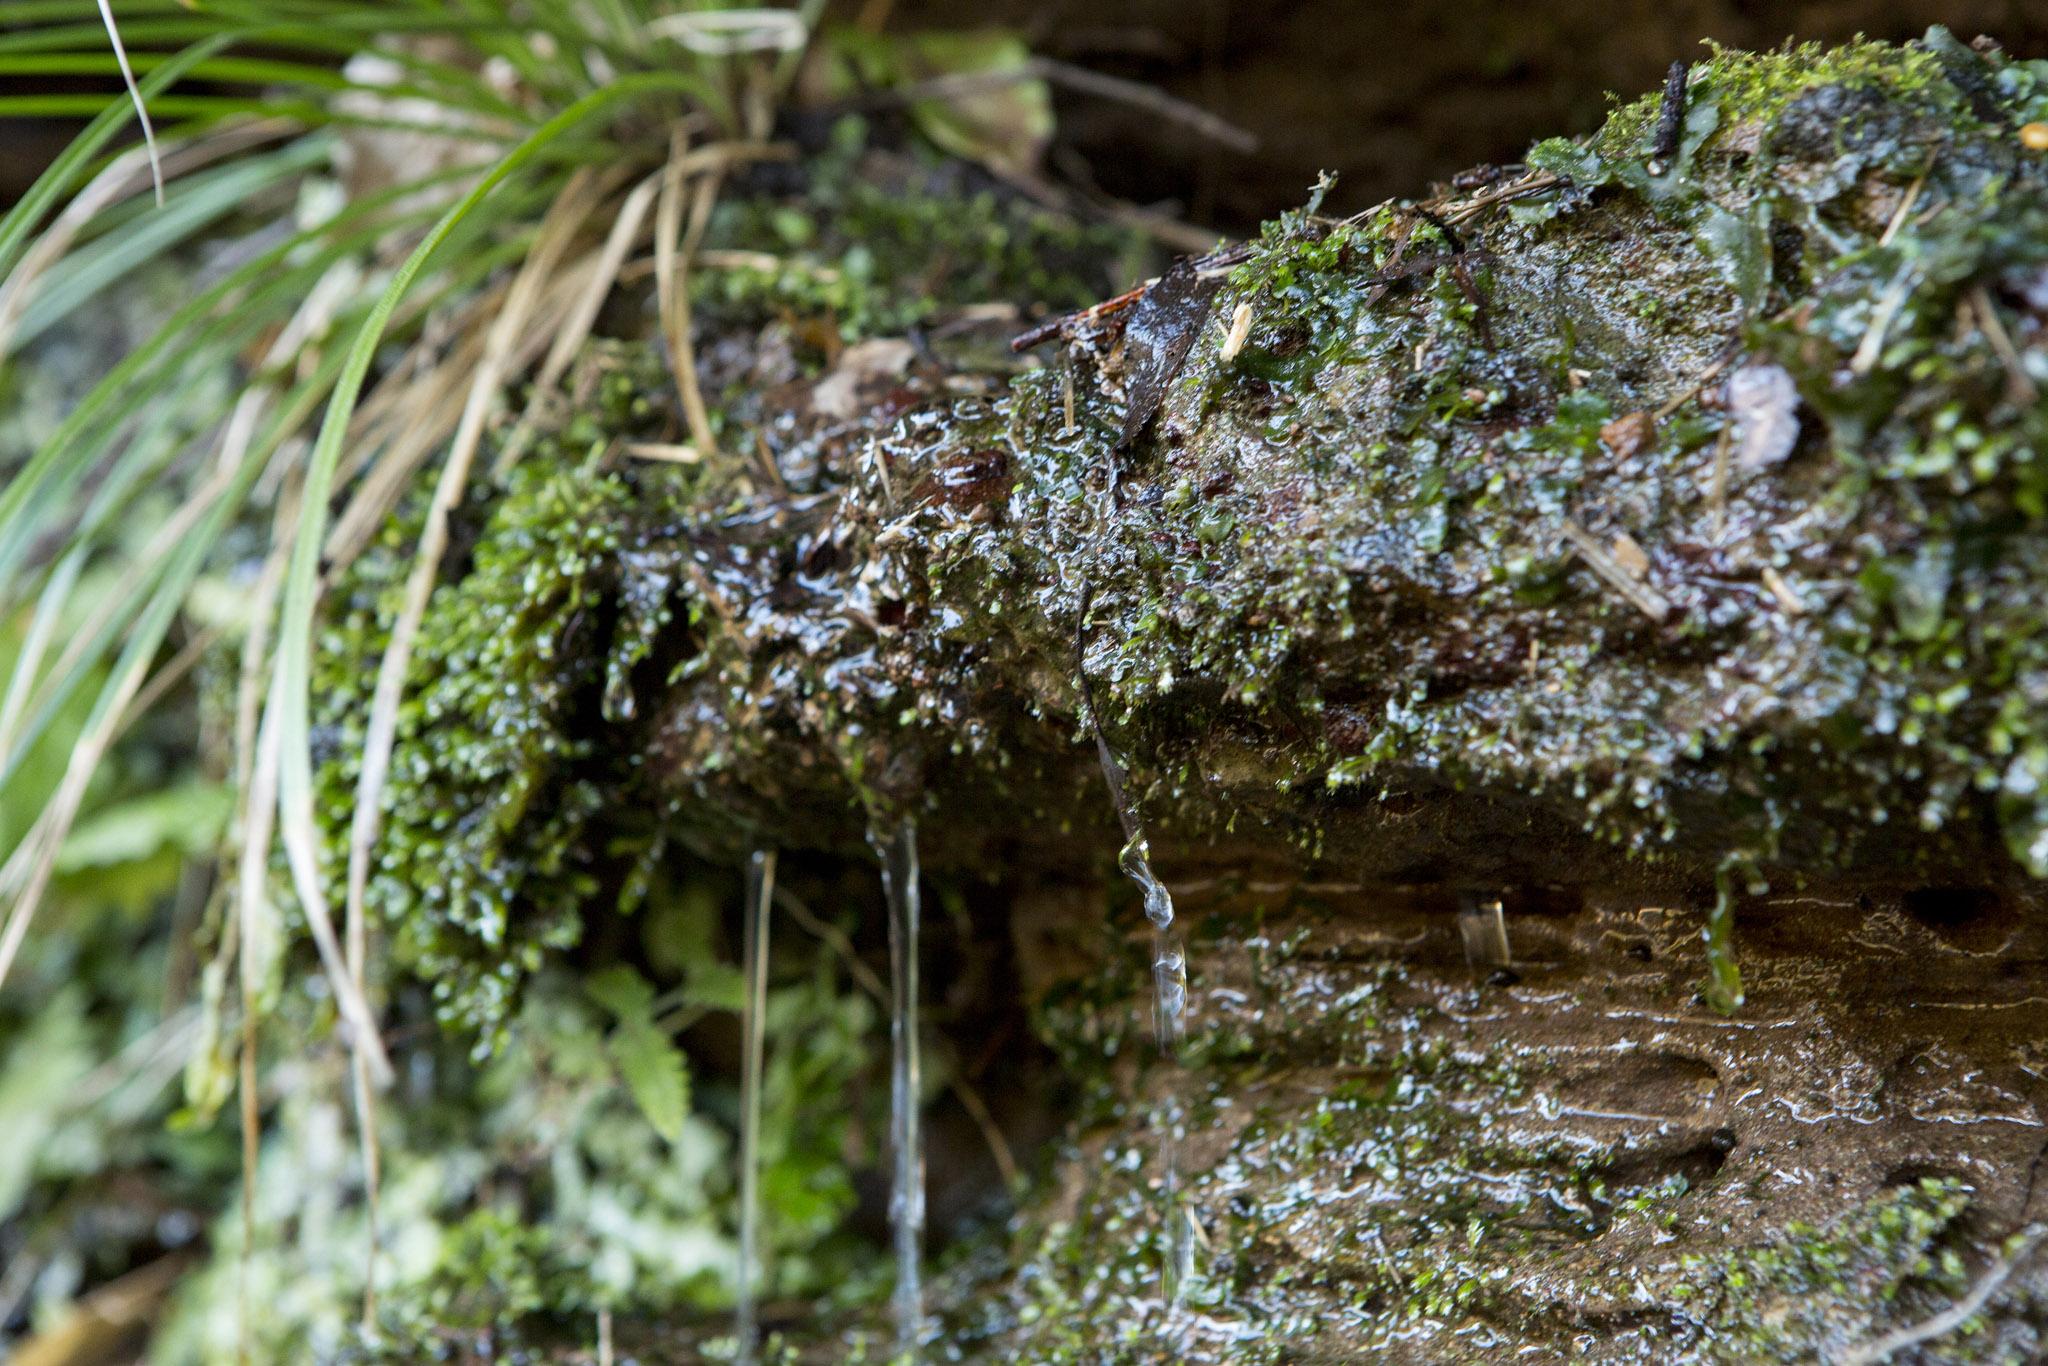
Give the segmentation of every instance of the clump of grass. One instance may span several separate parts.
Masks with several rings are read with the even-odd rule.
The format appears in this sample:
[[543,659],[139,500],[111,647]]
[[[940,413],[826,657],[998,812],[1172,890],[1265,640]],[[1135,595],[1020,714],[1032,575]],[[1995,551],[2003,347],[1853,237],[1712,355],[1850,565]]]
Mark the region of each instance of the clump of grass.
[[[698,222],[725,175],[768,151],[770,115],[821,5],[790,13],[758,45],[731,33],[709,54],[684,15],[642,0],[487,0],[452,6],[413,0],[221,0],[198,9],[164,0],[122,4],[22,0],[0,40],[0,74],[120,75],[131,99],[104,107],[0,223],[0,360],[18,357],[52,328],[225,223],[258,227],[231,263],[205,273],[152,337],[118,359],[5,479],[0,509],[0,612],[24,625],[0,698],[0,799],[39,813],[0,863],[0,983],[8,976],[109,752],[203,656],[234,652],[232,886],[215,971],[239,968],[244,1129],[254,1133],[254,1026],[276,1000],[287,931],[273,841],[348,1034],[374,1221],[375,1095],[391,1070],[365,990],[369,930],[363,902],[407,663],[484,427],[510,382],[529,376],[543,389],[560,380],[629,258],[655,253],[665,334],[689,393],[689,329],[682,281]],[[322,594],[438,455],[441,465],[397,625],[381,659],[355,798],[344,907],[331,911],[314,801],[308,698],[313,625]],[[241,612],[202,626],[186,612],[197,590],[233,578]],[[79,114],[79,95],[0,96],[0,116]],[[27,760],[60,727],[76,734],[56,779]],[[167,491],[174,510],[140,538],[128,519]],[[114,579],[69,635],[87,575]],[[142,123],[142,150],[114,150],[132,120]],[[249,527],[267,526],[267,544],[250,553]],[[204,1037],[234,1039],[213,1020]]]

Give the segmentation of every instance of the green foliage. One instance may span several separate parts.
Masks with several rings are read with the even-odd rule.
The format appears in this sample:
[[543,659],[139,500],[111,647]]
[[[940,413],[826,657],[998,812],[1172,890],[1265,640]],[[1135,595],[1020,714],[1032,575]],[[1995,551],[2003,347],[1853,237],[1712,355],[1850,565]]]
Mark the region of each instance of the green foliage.
[[[118,17],[164,150],[202,164],[173,178],[161,213],[116,188],[130,162],[107,155],[134,110],[113,104],[0,223],[6,406],[0,453],[0,922],[25,923],[39,860],[52,871],[47,944],[30,936],[0,1002],[0,1126],[28,1137],[0,1162],[0,1260],[35,1271],[43,1309],[123,1270],[149,1247],[111,1234],[81,1251],[59,1185],[107,1167],[154,1174],[193,1230],[232,1203],[234,1138],[219,1125],[236,1077],[235,888],[191,875],[231,832],[252,829],[242,723],[267,710],[277,734],[297,927],[344,900],[339,874],[370,689],[426,509],[409,473],[394,484],[401,514],[354,564],[325,537],[331,505],[375,489],[413,421],[355,426],[357,397],[375,377],[442,360],[466,381],[472,361],[419,343],[492,296],[580,168],[599,165],[642,185],[669,158],[671,126],[738,139],[789,75],[739,83],[651,23],[673,8],[641,2],[375,6],[356,0],[134,0]],[[404,1056],[445,1081],[386,1110],[387,1339],[408,1353],[426,1329],[725,1300],[732,1257],[722,1129],[731,1085],[690,1076],[683,1031],[707,1012],[737,1009],[739,975],[716,941],[721,889],[677,888],[661,803],[643,799],[633,707],[677,660],[657,642],[690,629],[661,594],[620,609],[617,561],[662,508],[701,512],[731,489],[731,470],[695,471],[622,457],[621,437],[675,438],[669,361],[640,343],[589,347],[566,412],[555,391],[533,394],[540,438],[457,511],[458,545],[414,656],[369,902],[389,940],[387,1009],[422,1022]],[[911,155],[919,193],[892,198],[866,182],[850,145],[827,188],[848,210],[828,223],[822,192],[772,205],[772,220],[822,254],[850,292],[806,300],[781,283],[734,285],[731,315],[824,311],[852,334],[910,326],[939,298],[1087,299],[1077,273],[1113,236],[1053,226],[994,195],[946,197],[944,161]],[[263,1011],[265,1134],[248,1295],[274,1360],[340,1351],[361,1279],[361,1173],[339,1149],[330,996],[275,979],[262,959],[248,999]],[[824,968],[773,992],[771,1010],[822,1045],[768,1079],[767,1189],[787,1207],[778,1275],[792,1293],[871,1285],[836,1240],[851,1202],[848,1113],[812,1114],[796,1086],[846,1087],[868,1063],[872,1010]],[[0,39],[0,73],[66,77],[115,71],[93,4],[19,0]],[[209,1265],[156,1347],[162,1360],[217,1360],[234,1351],[238,1219],[224,1216]],[[623,964],[519,993],[604,905],[645,909],[661,993]],[[995,157],[1044,136],[1045,91],[1026,80],[966,122],[921,109],[933,137]],[[710,238],[750,251],[797,242],[753,237],[770,196],[730,192]],[[1016,69],[1022,49],[1006,40],[903,56]],[[594,251],[626,189],[607,178],[569,242]],[[198,690],[167,674],[140,722],[126,713],[149,672],[198,659]],[[39,822],[68,769],[98,759],[77,809]],[[0,116],[73,112],[83,96],[0,97]],[[165,978],[198,982],[199,1004],[154,1019]],[[238,144],[238,120],[294,118],[299,134]],[[954,264],[915,287],[898,279],[935,242]],[[171,1085],[190,1050],[188,1105],[170,1134]],[[281,609],[263,592],[265,559],[287,567]],[[723,284],[700,272],[699,293],[715,315]],[[184,94],[194,77],[239,93]],[[561,1155],[536,1171],[535,1144]]]
[[1951,1301],[1967,1291],[1969,1279],[1954,1243],[1954,1224],[1971,1203],[1968,1189],[1954,1179],[1923,1178],[1874,1198],[1821,1228],[1795,1223],[1761,1245],[1736,1250],[1721,1258],[1687,1257],[1676,1299],[1705,1316],[1711,1360],[1735,1362],[1796,1362],[1831,1356],[1868,1336],[1905,1290],[1915,1287],[1937,1291],[1940,1301]]
[[849,342],[872,336],[897,336],[935,315],[963,306],[1007,300],[1056,308],[1083,307],[1138,269],[1134,236],[1120,228],[1072,223],[1043,211],[957,164],[926,155],[907,162],[870,155],[867,126],[850,116],[835,126],[827,150],[810,162],[801,194],[728,197],[715,212],[709,239],[756,254],[759,259],[693,277],[693,290],[705,320],[716,328],[740,328],[784,317],[827,320]]
[[598,972],[585,981],[586,991],[617,1018],[606,1045],[641,1112],[658,1133],[672,1142],[679,1141],[690,1105],[685,1059],[655,1018],[655,992],[637,972],[622,964]]

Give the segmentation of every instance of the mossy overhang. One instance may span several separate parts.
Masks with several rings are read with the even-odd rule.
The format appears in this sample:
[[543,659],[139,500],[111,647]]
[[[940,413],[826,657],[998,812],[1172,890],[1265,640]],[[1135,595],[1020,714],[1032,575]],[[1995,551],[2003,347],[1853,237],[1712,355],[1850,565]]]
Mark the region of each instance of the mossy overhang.
[[[1062,226],[988,187],[828,150],[811,173],[731,186],[707,242],[743,265],[698,271],[696,363],[720,442],[694,466],[634,461],[622,443],[679,439],[670,361],[654,343],[594,347],[585,409],[564,414],[502,488],[477,490],[420,638],[372,896],[417,967],[489,1016],[544,949],[569,944],[601,898],[629,903],[672,841],[724,859],[763,843],[865,856],[867,824],[918,815],[928,868],[1098,878],[1121,836],[1097,764],[1095,727],[1129,766],[1157,853],[1401,883],[1606,885],[1694,900],[1756,880],[1975,886],[2033,894],[2048,869],[2048,533],[2048,161],[2022,131],[2048,118],[2048,67],[1934,33],[1918,44],[1713,54],[1692,68],[1666,170],[1653,175],[1659,97],[1621,106],[1591,138],[1539,143],[1526,162],[1339,222],[1305,205],[1221,259],[1199,308],[1145,324],[1194,329],[1169,383],[1127,337],[1130,310],[1085,316],[1023,362],[1004,346],[1051,291],[1057,312],[1127,286],[1115,237]],[[331,598],[321,685],[327,811],[347,812],[352,746],[409,542],[403,518]],[[1158,409],[1127,439],[1134,400]]]
[[[1271,224],[1227,278],[1147,434],[1120,450],[1128,361],[1112,328],[1070,337],[1045,367],[1000,381],[918,362],[815,471],[812,487],[767,488],[669,544],[739,608],[701,620],[686,647],[694,664],[663,699],[653,754],[693,821],[788,842],[854,839],[861,808],[924,807],[939,859],[1109,834],[1079,676],[1085,668],[1110,742],[1130,759],[1154,826],[1176,838],[1323,857],[1377,878],[1697,881],[1733,860],[1767,873],[2031,880],[2048,872],[2048,656],[2040,622],[2048,462],[2048,163],[2018,133],[2048,113],[2048,65],[1963,46],[1939,30],[1919,44],[1716,54],[1692,68],[1674,165],[1651,174],[1657,98],[1623,106],[1591,140],[1546,142],[1495,182],[1335,223],[1305,209]],[[759,427],[783,460],[829,422],[799,385]],[[1730,374],[1789,378],[1793,406],[1774,415],[1730,411]],[[1741,445],[1743,422],[1793,419],[1797,439],[1779,451]],[[1222,342],[1243,309],[1250,329],[1232,357]]]

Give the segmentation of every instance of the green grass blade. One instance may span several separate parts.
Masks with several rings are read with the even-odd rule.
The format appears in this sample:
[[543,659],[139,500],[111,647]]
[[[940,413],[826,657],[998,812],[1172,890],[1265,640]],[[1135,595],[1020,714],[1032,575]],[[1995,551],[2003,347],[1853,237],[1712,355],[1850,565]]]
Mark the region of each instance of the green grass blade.
[[[30,232],[62,197],[78,184],[93,159],[125,125],[132,111],[125,103],[103,106],[88,127],[60,154],[0,222],[0,278],[4,278],[12,269]],[[194,66],[225,49],[229,41],[226,35],[215,35],[184,50],[152,72],[139,86],[139,93],[146,101],[179,80]]]
[[146,99],[138,86],[109,0],[97,0],[99,11],[125,87],[140,125],[151,169],[154,192],[159,206],[164,202],[164,191],[162,168]]
[[369,248],[426,217],[426,209],[379,218],[385,210],[424,187],[444,183],[470,172],[454,169],[367,196],[332,219],[280,242],[180,306],[149,340],[127,355],[82,399],[47,442],[0,489],[0,585],[6,585],[33,535],[35,507],[50,504],[50,489],[76,481],[133,410],[171,386],[143,387],[142,397],[129,400],[130,390],[151,376],[161,361],[177,362],[214,344],[237,325],[260,327],[266,320],[265,307],[273,300],[282,305],[297,301],[291,290],[311,285],[308,276],[344,254]]
[[334,477],[351,415],[392,314],[426,264],[452,232],[504,181],[541,155],[550,143],[614,106],[663,94],[699,94],[701,83],[677,72],[628,75],[559,112],[498,162],[460,201],[453,205],[397,271],[350,346],[347,363],[330,400],[307,470],[301,526],[295,542],[281,609],[273,691],[267,707],[276,708],[280,749],[279,814],[289,865],[310,922],[324,918],[333,932],[321,885],[313,807],[313,778],[309,739],[309,676],[312,622],[318,591],[318,567]]
[[328,158],[331,152],[324,139],[310,138],[296,141],[278,152],[252,157],[185,178],[160,210],[135,217],[126,225],[74,251],[46,276],[32,303],[25,309],[12,345],[18,350],[140,264],[153,260],[165,251],[240,208],[264,190]]
[[[239,510],[257,476],[281,444],[305,425],[338,376],[346,353],[337,347],[294,389],[254,443],[222,495],[195,528],[158,564],[144,567],[132,590],[140,615],[115,618],[80,649],[64,676],[44,679],[31,719],[21,727],[0,766],[0,790],[15,778],[21,762],[91,677],[127,623],[147,618],[149,609],[142,603],[160,598],[166,585],[176,585],[180,602],[217,539],[219,519]],[[184,569],[195,551],[201,558],[188,575]],[[100,510],[103,517],[121,506],[116,502]],[[111,680],[100,696],[105,700]]]

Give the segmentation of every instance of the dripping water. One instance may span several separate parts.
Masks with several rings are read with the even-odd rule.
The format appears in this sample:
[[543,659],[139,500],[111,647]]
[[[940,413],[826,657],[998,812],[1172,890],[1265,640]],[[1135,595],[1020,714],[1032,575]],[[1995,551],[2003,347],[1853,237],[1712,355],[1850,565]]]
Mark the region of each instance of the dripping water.
[[1468,965],[1474,973],[1482,975],[1510,968],[1512,959],[1502,899],[1489,896],[1462,896],[1459,901],[1457,923]]
[[1731,1015],[1744,1004],[1745,992],[1733,945],[1733,928],[1737,895],[1736,875],[1732,868],[1724,868],[1716,877],[1716,898],[1702,933],[1707,959],[1707,977],[1703,994],[1708,1005],[1721,1015]]
[[[1098,736],[1102,765],[1124,832],[1124,845],[1115,864],[1145,895],[1145,914],[1153,929],[1153,1036],[1167,1067],[1180,1068],[1180,1045],[1188,1033],[1188,951],[1174,917],[1174,899],[1152,869],[1142,820],[1122,781],[1125,770]],[[1194,1240],[1180,1196],[1180,1144],[1187,1124],[1180,1100],[1180,1080],[1177,1076],[1159,1110],[1159,1202],[1165,1225],[1165,1261],[1160,1275],[1168,1305],[1177,1309],[1194,1271]]]
[[[1187,1024],[1188,985],[1184,941],[1176,922],[1171,893],[1152,870],[1141,814],[1128,789],[1128,771],[1109,744],[1096,719],[1095,735],[1101,767],[1125,837],[1118,859],[1119,869],[1141,890],[1145,915],[1152,926],[1153,1015],[1155,1039],[1160,1055],[1171,1069],[1178,1070]],[[1157,1116],[1161,1199],[1167,1246],[1162,1272],[1163,1290],[1170,1306],[1178,1307],[1193,1273],[1194,1241],[1181,1194],[1179,1150],[1185,1123],[1180,1100],[1180,1083],[1176,1076]]]
[[760,1215],[759,1178],[766,993],[770,919],[777,859],[775,849],[754,851],[747,867],[743,954],[746,994],[742,1025],[742,1084],[740,1126],[740,1224],[736,1319],[739,1363],[754,1362],[758,1332],[755,1278],[759,1254]]
[[892,1117],[893,1181],[889,1208],[897,1269],[894,1303],[899,1353],[915,1356],[920,1342],[923,1319],[921,1259],[925,1211],[924,1168],[919,1109],[920,1069],[918,1038],[918,949],[920,910],[918,851],[914,821],[906,817],[887,833],[871,827],[869,838],[881,861],[887,902],[891,969]]

